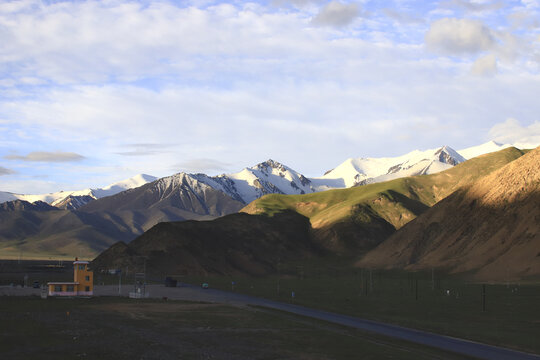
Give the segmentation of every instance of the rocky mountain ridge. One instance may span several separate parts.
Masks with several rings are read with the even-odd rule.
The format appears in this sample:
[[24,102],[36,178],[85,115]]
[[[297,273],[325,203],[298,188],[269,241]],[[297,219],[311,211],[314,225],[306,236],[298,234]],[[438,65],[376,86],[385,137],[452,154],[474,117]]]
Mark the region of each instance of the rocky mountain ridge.
[[[446,146],[424,151],[416,150],[404,155],[392,158],[350,158],[335,168],[327,172],[321,177],[309,178],[285,165],[271,159],[235,173],[212,176],[200,173],[187,175],[224,193],[233,199],[247,204],[264,195],[273,193],[290,195],[311,193],[339,188],[344,188],[391,180],[396,178],[440,172],[478,155],[499,150],[511,146],[491,142],[458,151]],[[36,195],[29,195],[0,192],[0,203],[19,199],[31,202],[43,201],[63,209],[77,209],[94,200],[113,195],[123,191],[135,188],[158,179],[147,174],[140,174],[131,178],[110,185],[103,188],[87,189],[76,191],[61,191],[56,193]]]

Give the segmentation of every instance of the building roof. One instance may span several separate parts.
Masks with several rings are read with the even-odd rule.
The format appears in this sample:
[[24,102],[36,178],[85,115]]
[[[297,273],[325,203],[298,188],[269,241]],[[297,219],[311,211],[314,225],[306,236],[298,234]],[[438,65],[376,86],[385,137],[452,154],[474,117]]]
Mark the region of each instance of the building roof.
[[89,264],[89,263],[88,261],[84,261],[76,260],[78,261],[74,261],[73,264]]

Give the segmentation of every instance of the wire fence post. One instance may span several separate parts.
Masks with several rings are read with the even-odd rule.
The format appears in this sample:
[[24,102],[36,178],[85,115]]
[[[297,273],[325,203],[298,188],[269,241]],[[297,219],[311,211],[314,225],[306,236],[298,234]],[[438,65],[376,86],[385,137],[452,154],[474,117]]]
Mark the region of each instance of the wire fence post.
[[486,288],[485,284],[482,284],[482,312],[485,312],[486,310]]

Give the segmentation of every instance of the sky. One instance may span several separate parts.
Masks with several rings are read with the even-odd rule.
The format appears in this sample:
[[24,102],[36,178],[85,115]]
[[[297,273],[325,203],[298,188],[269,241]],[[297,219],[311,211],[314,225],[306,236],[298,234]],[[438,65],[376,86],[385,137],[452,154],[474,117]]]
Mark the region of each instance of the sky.
[[395,0],[375,1],[272,0],[255,2],[181,1],[124,1],[1,0],[0,5],[0,191],[30,194],[98,187],[142,173],[161,177],[180,172],[202,172],[211,175],[235,172],[271,158],[313,178],[352,157],[398,156],[416,149],[424,150],[448,145],[457,150],[493,140],[504,143],[540,144],[540,0],[503,1],[463,0],[420,1]]

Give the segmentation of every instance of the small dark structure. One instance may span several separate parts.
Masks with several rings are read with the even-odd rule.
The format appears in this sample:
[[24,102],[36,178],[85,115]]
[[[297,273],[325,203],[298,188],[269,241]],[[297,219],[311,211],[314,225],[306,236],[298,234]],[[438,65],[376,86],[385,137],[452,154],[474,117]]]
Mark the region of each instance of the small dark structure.
[[170,277],[166,277],[165,280],[165,286],[168,287],[177,287],[177,280]]

